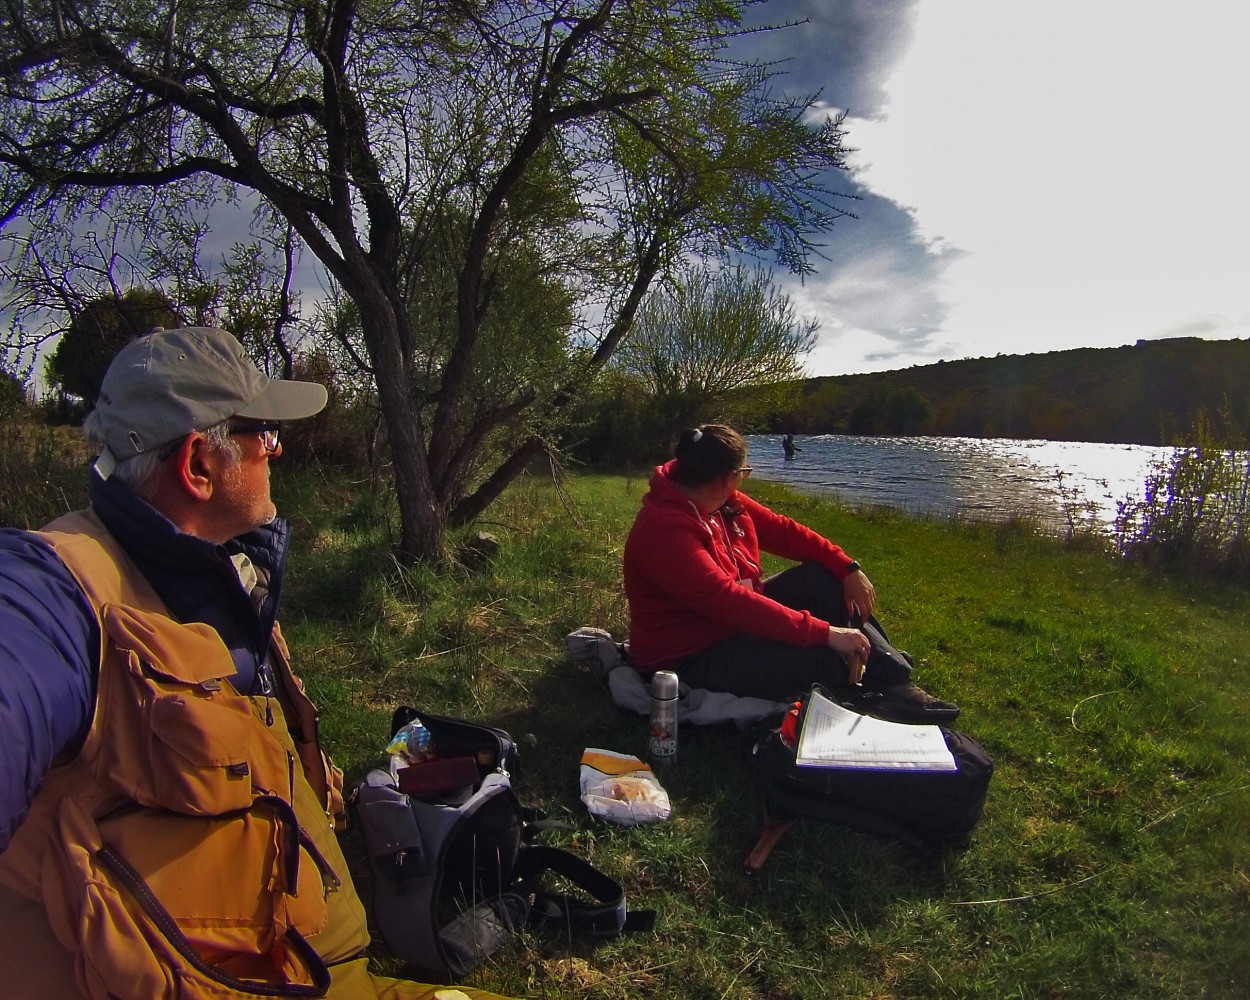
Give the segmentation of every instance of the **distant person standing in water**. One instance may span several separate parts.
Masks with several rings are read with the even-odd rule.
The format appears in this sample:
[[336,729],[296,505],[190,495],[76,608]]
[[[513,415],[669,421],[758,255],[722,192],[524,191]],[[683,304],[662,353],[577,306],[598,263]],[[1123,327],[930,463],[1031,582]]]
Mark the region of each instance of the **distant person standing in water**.
[[[960,713],[957,705],[935,699],[912,682],[910,661],[890,645],[872,615],[877,602],[875,587],[851,555],[815,531],[756,502],[740,491],[750,472],[745,439],[731,427],[711,424],[682,431],[672,460],[656,469],[625,545],[623,556],[624,583],[630,611],[630,651],[637,670],[648,675],[659,669],[674,669],[689,686],[778,700],[801,696],[817,682],[842,695],[860,687],[877,693],[872,714],[902,722],[949,723]],[[761,573],[761,550],[800,563],[765,580]]]
[[793,434],[787,433],[782,440],[782,445],[785,459],[790,460],[794,459],[796,450],[799,450],[795,444]]

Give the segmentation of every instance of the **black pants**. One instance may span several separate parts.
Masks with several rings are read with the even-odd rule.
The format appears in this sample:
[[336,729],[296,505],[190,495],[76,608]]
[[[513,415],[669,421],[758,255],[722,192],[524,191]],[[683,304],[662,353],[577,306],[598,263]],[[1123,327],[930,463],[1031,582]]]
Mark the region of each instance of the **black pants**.
[[[845,659],[827,646],[801,647],[744,634],[735,634],[685,659],[674,668],[682,681],[693,687],[776,700],[788,700],[805,695],[816,682],[836,693],[848,689],[848,668]],[[803,563],[763,581],[763,594],[795,610],[805,610],[837,627],[849,625],[840,580],[830,571],[817,563]],[[873,647],[862,680],[866,688],[879,689],[908,680],[911,665],[889,642],[879,624],[871,615],[862,629]]]

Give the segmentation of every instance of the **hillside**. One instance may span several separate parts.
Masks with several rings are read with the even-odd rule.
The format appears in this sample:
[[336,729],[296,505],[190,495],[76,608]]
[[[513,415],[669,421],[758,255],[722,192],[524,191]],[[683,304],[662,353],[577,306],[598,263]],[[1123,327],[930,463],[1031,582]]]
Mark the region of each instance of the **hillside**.
[[930,434],[949,436],[1008,437],[1171,445],[1190,431],[1200,411],[1211,417],[1228,412],[1244,429],[1250,408],[1250,340],[1211,341],[1179,337],[1115,348],[1087,348],[1048,353],[952,361],[880,373],[812,378],[804,384],[801,402],[792,410],[772,415],[769,430],[801,433]]

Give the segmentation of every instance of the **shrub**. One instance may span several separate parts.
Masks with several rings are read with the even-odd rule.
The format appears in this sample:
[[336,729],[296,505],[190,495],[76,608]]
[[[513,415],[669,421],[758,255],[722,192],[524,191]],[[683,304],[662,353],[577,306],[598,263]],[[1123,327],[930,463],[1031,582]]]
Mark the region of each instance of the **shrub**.
[[1147,564],[1168,567],[1186,566],[1194,571],[1229,579],[1246,579],[1250,566],[1250,450],[1216,434],[1210,421],[1200,416],[1195,429],[1196,444],[1176,448],[1171,457],[1151,470],[1141,499],[1121,501],[1113,529],[1117,550],[1124,556]]
[[89,457],[89,450],[76,431],[70,428],[46,426],[35,419],[25,410],[0,418],[0,525],[36,529],[58,515],[86,506],[86,487],[85,464]]

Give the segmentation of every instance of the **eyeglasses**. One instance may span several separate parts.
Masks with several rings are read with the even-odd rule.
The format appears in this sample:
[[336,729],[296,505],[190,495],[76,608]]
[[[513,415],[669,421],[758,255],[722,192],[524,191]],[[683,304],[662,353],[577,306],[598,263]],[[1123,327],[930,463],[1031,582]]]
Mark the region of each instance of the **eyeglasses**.
[[274,421],[231,425],[228,433],[232,435],[259,434],[267,456],[276,455],[279,445],[280,423]]
[[743,466],[733,470],[740,474],[743,480],[748,479],[754,468],[750,466]]
[[[230,435],[250,434],[255,433],[260,435],[266,456],[276,455],[279,445],[280,422],[270,421],[231,425],[228,431]],[[156,455],[162,463],[174,455],[185,438],[178,438]]]

